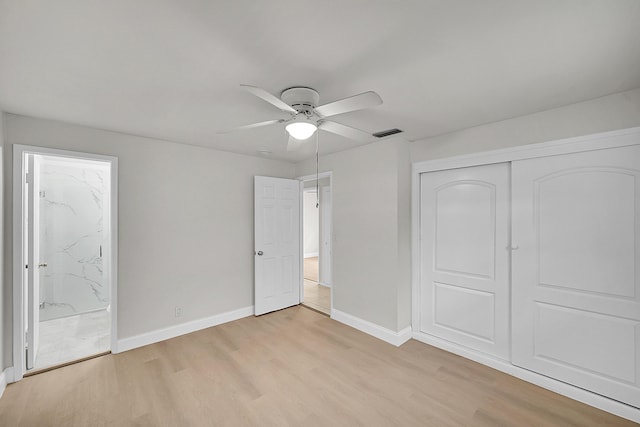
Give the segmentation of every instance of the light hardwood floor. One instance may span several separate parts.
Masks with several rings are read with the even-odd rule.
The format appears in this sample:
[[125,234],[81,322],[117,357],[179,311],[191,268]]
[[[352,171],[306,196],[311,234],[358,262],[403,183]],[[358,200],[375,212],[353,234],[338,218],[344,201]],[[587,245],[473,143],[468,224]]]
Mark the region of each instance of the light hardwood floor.
[[320,281],[319,280],[319,257],[308,257],[304,259],[303,265],[304,271],[303,277],[308,280],[316,282]]
[[303,307],[299,306],[257,317],[250,317],[116,355],[109,355],[27,378],[8,387],[0,401],[0,426],[383,426],[630,426],[635,424],[462,358],[413,340],[397,348]]
[[331,288],[318,284],[319,261],[319,257],[310,257],[304,259],[304,305],[310,307],[323,313],[329,315],[331,314],[331,295],[330,297]]
[[330,288],[318,284],[318,283],[305,279],[304,282],[304,299],[303,304],[327,315],[331,315]]

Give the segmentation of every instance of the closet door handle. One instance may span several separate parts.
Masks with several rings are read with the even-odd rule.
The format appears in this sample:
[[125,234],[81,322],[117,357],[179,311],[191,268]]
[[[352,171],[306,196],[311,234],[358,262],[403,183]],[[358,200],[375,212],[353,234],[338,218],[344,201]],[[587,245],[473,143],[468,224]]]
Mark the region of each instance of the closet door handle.
[[519,248],[519,246],[517,245],[515,246],[507,246],[507,249],[513,251],[518,250]]

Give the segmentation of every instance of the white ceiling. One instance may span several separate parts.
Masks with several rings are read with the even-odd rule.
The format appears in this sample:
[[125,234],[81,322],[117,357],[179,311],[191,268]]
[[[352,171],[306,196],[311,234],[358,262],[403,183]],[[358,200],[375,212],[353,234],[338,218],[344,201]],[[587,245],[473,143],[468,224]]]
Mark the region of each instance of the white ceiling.
[[[395,127],[405,130],[405,139],[414,140],[577,102],[640,87],[640,2],[636,0],[474,0],[460,1],[324,0],[320,1],[206,0],[0,0],[0,110],[255,155],[261,146],[272,150],[272,157],[294,161],[310,156],[314,149],[309,146],[297,153],[286,153],[286,136],[281,125],[221,135],[216,132],[230,127],[284,116],[277,109],[239,89],[241,83],[259,86],[277,95],[285,88],[296,85],[313,87],[321,94],[321,104],[369,90],[377,91],[385,101],[381,107],[335,116],[335,121],[373,132]],[[323,132],[320,141],[323,154],[354,147],[357,143]]]

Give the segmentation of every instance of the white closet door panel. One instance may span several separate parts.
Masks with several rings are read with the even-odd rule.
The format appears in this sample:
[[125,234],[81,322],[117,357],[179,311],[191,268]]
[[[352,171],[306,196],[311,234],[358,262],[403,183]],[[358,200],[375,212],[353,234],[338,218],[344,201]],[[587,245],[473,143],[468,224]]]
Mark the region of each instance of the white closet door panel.
[[[534,336],[534,345],[540,358],[565,366],[588,371],[600,373],[605,376],[633,384],[635,380],[635,352],[633,351],[637,322],[617,317],[545,303],[536,302],[536,325],[539,330]],[[594,343],[598,343],[598,348],[594,350]]]
[[255,264],[255,314],[259,315],[298,304],[300,299],[299,272],[301,252],[299,244],[300,222],[299,199],[299,181],[295,180],[255,176],[254,234],[255,248],[254,254]]
[[475,181],[462,182],[446,184],[435,191],[435,271],[439,273],[449,273],[476,278],[492,279],[494,275],[494,254],[495,214],[494,210],[495,200],[495,186],[486,183]]
[[512,162],[513,244],[520,247],[513,254],[513,292],[512,357],[515,364],[635,406],[640,406],[640,254],[640,145]]
[[482,166],[427,173],[421,175],[421,246],[420,326],[421,331],[506,359],[509,355],[509,276],[509,254],[507,249],[509,232],[509,166],[504,164]]
[[[475,290],[467,287],[460,287],[434,282],[433,287],[433,317],[434,326],[439,326],[492,343],[495,338],[495,302],[493,293]],[[460,315],[463,313],[473,313],[473,315]]]

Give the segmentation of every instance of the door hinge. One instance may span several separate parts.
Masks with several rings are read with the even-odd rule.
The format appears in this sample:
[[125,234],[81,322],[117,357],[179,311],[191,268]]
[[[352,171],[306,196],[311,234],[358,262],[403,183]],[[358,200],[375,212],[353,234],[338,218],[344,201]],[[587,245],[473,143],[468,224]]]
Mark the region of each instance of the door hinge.
[[31,183],[32,181],[32,173],[28,172],[25,175],[25,182],[27,183]]
[[25,269],[28,269],[28,264],[26,264],[25,267]]

